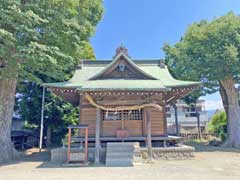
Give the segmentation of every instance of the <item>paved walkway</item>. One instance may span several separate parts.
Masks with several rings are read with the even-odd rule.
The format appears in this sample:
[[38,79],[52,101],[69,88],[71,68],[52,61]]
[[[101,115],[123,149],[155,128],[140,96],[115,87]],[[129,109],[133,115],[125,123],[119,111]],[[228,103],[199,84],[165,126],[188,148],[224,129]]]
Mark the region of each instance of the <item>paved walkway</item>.
[[106,167],[102,166],[98,167],[63,167],[46,162],[42,162],[40,158],[31,158],[27,159],[27,161],[14,163],[8,165],[0,166],[0,180],[68,180],[107,180],[172,180],[240,180],[240,152],[225,152],[216,150],[209,152],[196,152],[196,157],[192,160],[180,160],[168,161],[164,160],[149,164],[140,165],[133,167]]

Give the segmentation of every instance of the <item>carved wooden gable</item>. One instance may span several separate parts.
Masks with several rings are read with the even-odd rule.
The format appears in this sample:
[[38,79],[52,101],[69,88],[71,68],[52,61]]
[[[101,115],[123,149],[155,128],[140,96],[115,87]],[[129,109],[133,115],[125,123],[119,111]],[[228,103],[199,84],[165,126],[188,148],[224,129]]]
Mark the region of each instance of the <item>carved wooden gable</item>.
[[92,78],[93,79],[155,79],[141,70],[135,63],[130,60],[126,56],[122,55],[123,56],[120,56],[115,60],[113,64],[106,69],[99,75]]

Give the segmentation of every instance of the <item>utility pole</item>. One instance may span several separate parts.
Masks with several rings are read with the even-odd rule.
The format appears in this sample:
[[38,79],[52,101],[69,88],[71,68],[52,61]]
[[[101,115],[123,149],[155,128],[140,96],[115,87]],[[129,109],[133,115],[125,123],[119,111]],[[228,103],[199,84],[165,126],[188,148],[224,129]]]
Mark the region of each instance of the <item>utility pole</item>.
[[44,114],[44,110],[45,96],[45,88],[43,85],[42,100],[41,115],[40,131],[40,135],[39,146],[39,151],[40,153],[42,149],[43,135],[43,126]]
[[175,119],[176,133],[177,136],[180,136],[179,129],[178,119],[178,115],[176,103],[173,103],[172,105],[174,109]]

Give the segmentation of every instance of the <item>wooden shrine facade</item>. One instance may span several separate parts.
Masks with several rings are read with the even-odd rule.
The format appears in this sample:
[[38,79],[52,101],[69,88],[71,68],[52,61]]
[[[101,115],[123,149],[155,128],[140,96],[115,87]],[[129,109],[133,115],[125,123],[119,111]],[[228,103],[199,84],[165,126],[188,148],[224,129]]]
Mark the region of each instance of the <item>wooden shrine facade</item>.
[[81,62],[72,78],[68,82],[52,83],[46,83],[43,85],[60,97],[76,106],[79,106],[79,122],[82,124],[87,124],[89,128],[89,141],[94,141],[97,150],[101,145],[101,141],[127,140],[139,141],[148,139],[148,144],[151,143],[151,139],[156,139],[168,138],[166,117],[165,110],[166,105],[171,103],[191,92],[199,86],[199,82],[180,81],[173,78],[162,60],[132,60],[129,56],[126,48],[121,47],[116,50],[116,54],[112,60],[98,60],[94,61],[86,60]]
[[[117,137],[118,130],[124,130],[128,131],[128,135],[126,137],[145,137],[147,134],[147,118],[146,114],[148,110],[150,114],[151,124],[151,136],[167,136],[167,124],[165,114],[165,108],[166,104],[170,104],[180,98],[183,94],[187,94],[197,87],[192,85],[191,87],[175,88],[168,92],[156,91],[99,91],[95,92],[93,91],[83,92],[77,93],[75,89],[69,88],[62,89],[60,88],[51,88],[52,92],[72,102],[77,101],[75,102],[79,107],[79,122],[85,124],[89,124],[89,133],[90,139],[96,135],[96,126],[97,128],[96,119],[99,118],[100,120],[100,125],[99,129],[100,133],[100,137]],[[130,110],[120,110],[113,111],[101,110],[94,106],[86,99],[85,95],[86,93],[92,96],[96,103],[107,107],[124,106],[129,106],[150,103],[154,103],[158,104],[162,107],[162,111],[153,107],[147,107],[142,109]]]

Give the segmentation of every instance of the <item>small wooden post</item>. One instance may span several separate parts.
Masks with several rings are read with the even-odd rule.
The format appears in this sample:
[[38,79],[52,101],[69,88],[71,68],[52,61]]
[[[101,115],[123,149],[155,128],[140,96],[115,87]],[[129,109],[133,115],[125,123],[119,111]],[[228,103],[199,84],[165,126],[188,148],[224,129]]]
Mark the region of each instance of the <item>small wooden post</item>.
[[88,127],[86,127],[85,130],[85,163],[89,162],[88,161]]
[[148,154],[148,158],[151,162],[152,160],[152,147],[151,132],[151,125],[150,114],[148,110],[146,112],[147,126],[147,142]]
[[81,95],[79,95],[79,120],[78,124],[82,123],[81,122],[81,106],[82,100],[81,99]]
[[196,108],[196,112],[197,120],[198,134],[198,138],[201,139],[202,137],[201,138],[201,133],[200,120],[200,115],[197,109],[197,106]]
[[124,111],[121,111],[121,128],[123,131],[124,127]]
[[96,127],[95,142],[95,164],[99,164],[100,162],[100,145],[101,147],[100,142],[100,109],[98,108],[97,107],[96,114],[97,112],[96,116],[97,114],[96,121]]
[[167,143],[166,140],[163,140],[163,147],[167,147]]
[[67,158],[67,163],[71,162],[70,161],[70,152],[71,154],[70,150],[71,146],[70,148],[71,144],[71,129],[69,126],[68,131],[68,145]]

